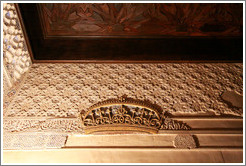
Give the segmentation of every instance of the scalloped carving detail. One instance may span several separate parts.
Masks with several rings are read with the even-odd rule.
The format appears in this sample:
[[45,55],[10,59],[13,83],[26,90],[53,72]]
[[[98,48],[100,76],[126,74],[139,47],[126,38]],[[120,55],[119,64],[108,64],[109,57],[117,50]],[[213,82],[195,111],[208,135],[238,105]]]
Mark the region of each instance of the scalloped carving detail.
[[157,106],[147,101],[143,101],[131,98],[127,98],[125,95],[117,99],[111,99],[97,103],[89,108],[88,111],[81,111],[80,118],[81,116],[82,124],[85,129],[85,133],[89,134],[90,133],[105,131],[136,131],[148,133],[157,133],[159,129],[168,130],[189,130],[190,128],[189,126],[181,122],[175,121],[165,115],[165,112],[161,111]]

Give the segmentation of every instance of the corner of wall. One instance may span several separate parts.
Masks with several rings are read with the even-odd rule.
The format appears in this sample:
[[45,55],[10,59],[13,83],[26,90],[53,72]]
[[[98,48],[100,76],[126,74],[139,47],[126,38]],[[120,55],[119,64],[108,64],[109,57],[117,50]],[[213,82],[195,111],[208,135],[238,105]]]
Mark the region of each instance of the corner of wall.
[[6,108],[9,104],[16,93],[17,93],[18,89],[23,81],[25,75],[31,66],[32,62],[31,61],[30,54],[28,51],[26,43],[21,26],[14,3],[3,3],[3,96],[4,102],[3,107]]

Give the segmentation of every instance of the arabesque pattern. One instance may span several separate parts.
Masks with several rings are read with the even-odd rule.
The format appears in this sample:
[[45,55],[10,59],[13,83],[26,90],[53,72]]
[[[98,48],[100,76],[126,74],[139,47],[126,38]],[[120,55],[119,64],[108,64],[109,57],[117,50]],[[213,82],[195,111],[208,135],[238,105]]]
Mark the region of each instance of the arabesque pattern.
[[166,112],[161,110],[156,106],[146,101],[142,101],[130,98],[125,95],[117,99],[112,99],[97,103],[96,105],[92,106],[86,111],[82,110],[80,115],[82,123],[84,127],[85,133],[97,132],[106,131],[140,131],[150,133],[157,133],[159,129],[172,130],[188,130],[191,128],[184,123],[175,121],[166,116]]
[[129,97],[142,100],[147,100],[161,107],[163,111],[166,111],[173,114],[177,113],[188,114],[209,115],[217,115],[230,114],[240,116],[244,115],[242,109],[235,107],[231,107],[223,101],[220,95],[227,90],[232,90],[242,95],[243,91],[243,65],[230,63],[226,64],[170,64],[165,64],[33,64],[19,92],[6,110],[5,117],[16,117],[37,118],[45,117],[47,118],[78,117],[80,110],[85,110],[92,105],[104,100],[113,98],[117,98],[125,94]]

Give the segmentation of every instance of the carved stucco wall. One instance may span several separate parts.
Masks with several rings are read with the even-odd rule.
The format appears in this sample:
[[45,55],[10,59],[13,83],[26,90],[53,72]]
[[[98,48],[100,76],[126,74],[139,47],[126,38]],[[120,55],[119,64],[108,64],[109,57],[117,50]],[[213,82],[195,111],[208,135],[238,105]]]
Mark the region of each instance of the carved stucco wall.
[[[30,56],[27,50],[22,31],[13,4],[4,4],[4,58],[3,75],[4,97],[4,118],[3,122],[4,134],[4,148],[26,148],[40,142],[41,137],[48,135],[50,136],[45,142],[54,138],[54,144],[34,147],[34,148],[61,147],[65,140],[66,134],[71,133],[84,133],[78,115],[81,110],[85,110],[92,105],[104,100],[113,98],[117,98],[125,94],[129,97],[142,100],[147,100],[160,106],[163,110],[173,115],[219,116],[243,116],[243,112],[242,108],[233,106],[225,102],[221,96],[225,91],[232,91],[242,96],[243,94],[243,64],[239,63],[191,63],[178,64],[174,63],[158,64],[52,64],[31,64]],[[21,144],[25,138],[30,138],[25,145]],[[41,136],[34,133],[42,132]],[[62,139],[63,143],[56,145]]]
[[117,98],[125,94],[129,97],[149,101],[160,106],[163,110],[175,115],[183,114],[181,115],[215,116],[228,115],[243,116],[242,108],[233,107],[228,104],[221,98],[221,94],[225,91],[233,91],[242,95],[243,91],[243,65],[230,63],[202,64],[177,64],[171,63],[169,64],[33,64],[25,79],[21,88],[5,111],[4,118],[4,129],[7,131],[56,130],[69,132],[73,131],[81,131],[81,127],[77,118],[80,111],[85,110],[92,105],[100,101],[113,98]]
[[31,65],[31,61],[29,53],[27,49],[26,43],[24,38],[23,33],[17,13],[15,7],[13,3],[4,3],[3,6],[3,81],[4,103],[4,107],[5,107],[9,104],[11,100],[18,90],[25,74],[27,72]]

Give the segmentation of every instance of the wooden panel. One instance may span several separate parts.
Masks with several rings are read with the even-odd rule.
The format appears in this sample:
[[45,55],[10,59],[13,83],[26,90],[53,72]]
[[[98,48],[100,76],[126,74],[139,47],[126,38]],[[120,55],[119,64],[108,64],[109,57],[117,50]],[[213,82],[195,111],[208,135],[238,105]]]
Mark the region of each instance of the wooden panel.
[[65,147],[94,147],[92,148],[103,147],[153,147],[173,147],[173,143],[172,142],[175,138],[176,134],[158,135],[160,134],[126,134],[122,135],[116,134],[118,135],[76,135],[68,136],[67,143],[66,141]]
[[78,3],[63,3],[61,4],[49,3],[40,5],[41,9],[42,20],[44,23],[44,29],[47,37],[50,36],[107,36],[144,36],[153,35],[188,36],[238,36],[242,35],[243,25],[243,4],[227,4],[223,3],[217,4],[201,3],[203,4],[195,3],[191,4],[187,3],[156,3],[152,4],[130,3],[124,3],[98,4],[92,3],[88,4]]
[[[28,3],[30,4],[18,4],[23,21],[30,43],[30,49],[32,49],[34,62],[105,62],[109,62],[113,63],[120,62],[191,62],[243,62],[243,44],[241,20],[242,10],[241,4],[206,4],[206,11],[201,4],[148,4],[142,9],[135,8],[133,4],[129,4],[121,5],[122,10],[122,14],[115,11],[111,13],[112,17],[108,18],[105,24],[111,23],[110,19],[117,20],[116,18],[126,17],[126,11],[131,10],[139,12],[143,16],[146,11],[151,12],[147,7],[153,8],[155,12],[159,12],[160,18],[164,19],[163,12],[168,16],[167,22],[163,21],[156,21],[156,25],[151,21],[159,19],[151,17],[150,22],[141,23],[141,25],[128,31],[124,28],[119,31],[115,28],[111,27],[112,31],[94,31],[89,33],[80,28],[77,32],[72,27],[80,27],[82,23],[67,23],[71,17],[68,13],[72,14],[76,13],[82,22],[90,18],[97,18],[95,12],[90,17],[91,7],[104,16],[106,11],[100,13],[101,8],[99,4],[81,4],[77,7],[73,4],[66,5],[62,4],[58,5],[57,4],[50,7],[46,5],[41,6]],[[204,10],[213,16],[212,19],[199,18],[198,23],[195,17],[200,10]],[[109,11],[114,10],[116,4],[104,4]],[[199,26],[192,30],[193,24]],[[165,27],[163,31],[157,28]],[[44,16],[43,9],[48,15]],[[132,21],[128,26],[133,26]],[[185,10],[188,15],[184,15]],[[94,25],[93,20],[90,25]],[[196,20],[194,24],[192,20]],[[203,19],[204,23],[200,23]],[[41,18],[46,18],[46,21]],[[48,8],[47,10],[42,8]],[[218,23],[218,27],[215,23]]]
[[183,117],[173,117],[172,119],[176,120],[181,121],[187,124],[194,130],[204,130],[208,129],[212,130],[216,129],[229,130],[233,130],[237,129],[242,130],[243,128],[243,119],[241,118],[209,118],[203,117],[205,118],[191,117],[187,118]]
[[243,149],[189,149],[185,150],[175,149],[164,149],[142,148],[123,148],[125,149],[119,148],[76,148],[69,149],[58,149],[35,151],[23,151],[3,150],[3,163],[243,163]]
[[200,147],[224,147],[222,146],[229,147],[243,147],[243,134],[209,134],[197,134],[197,139],[198,137]]
[[[82,148],[88,147],[92,148],[113,147],[125,147],[123,148],[130,147],[146,147],[161,148],[174,147],[173,142],[177,134],[173,133],[174,134],[142,134],[134,135],[136,134],[124,135],[76,135],[68,136],[67,143],[66,141],[65,147],[84,147]],[[199,143],[199,147],[214,147],[212,148],[219,147],[233,147],[231,148],[239,147],[243,147],[243,134],[217,134],[195,134],[196,137]]]

